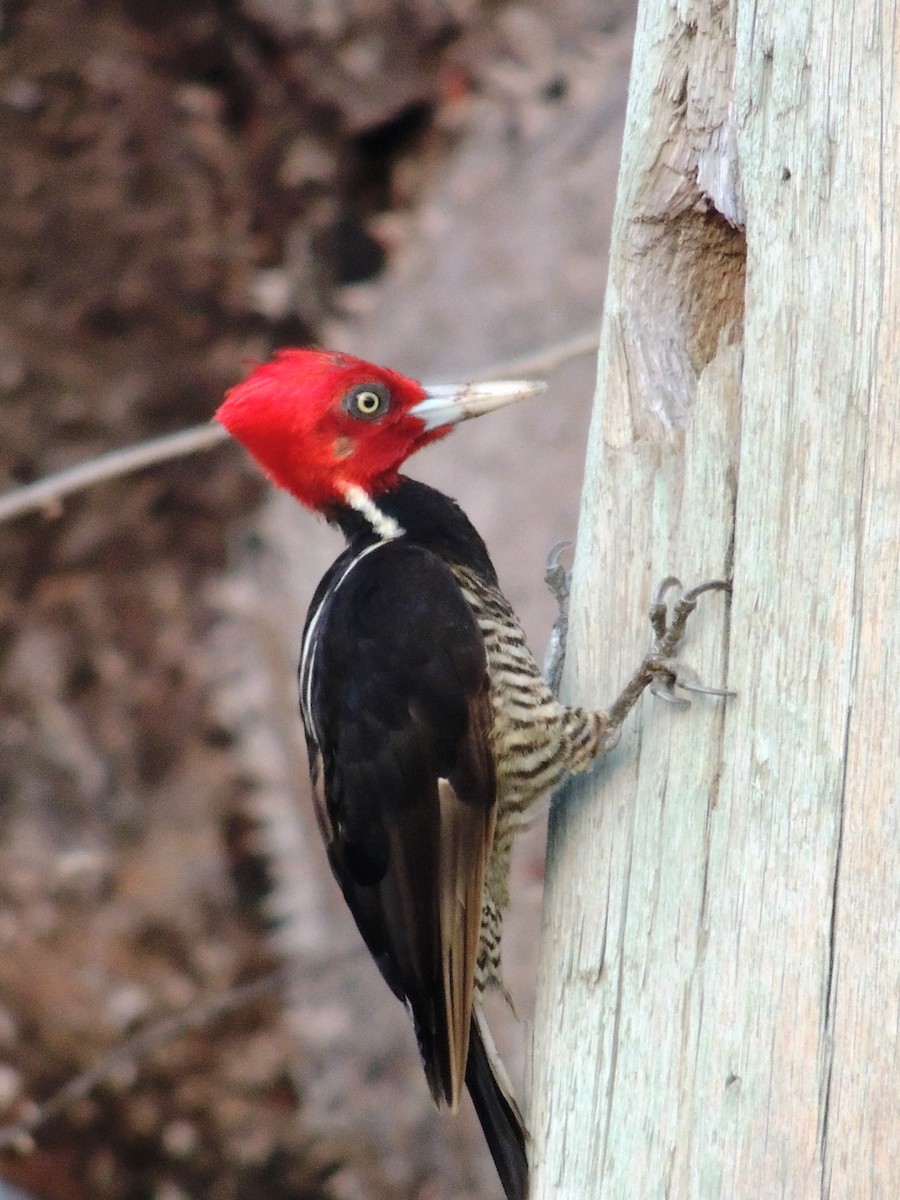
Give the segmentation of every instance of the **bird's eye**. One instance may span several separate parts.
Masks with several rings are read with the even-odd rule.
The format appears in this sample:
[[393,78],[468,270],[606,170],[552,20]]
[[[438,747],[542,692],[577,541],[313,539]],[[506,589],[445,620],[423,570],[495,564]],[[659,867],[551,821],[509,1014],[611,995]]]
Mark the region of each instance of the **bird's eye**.
[[364,420],[374,420],[384,416],[390,406],[390,393],[387,387],[380,382],[357,384],[346,395],[343,401],[344,410],[351,416]]

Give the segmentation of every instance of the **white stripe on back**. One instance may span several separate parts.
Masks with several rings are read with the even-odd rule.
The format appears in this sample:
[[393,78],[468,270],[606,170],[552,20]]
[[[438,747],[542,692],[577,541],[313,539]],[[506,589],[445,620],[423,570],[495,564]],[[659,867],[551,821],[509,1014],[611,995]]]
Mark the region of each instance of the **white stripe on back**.
[[301,649],[300,668],[300,688],[301,710],[308,735],[314,740],[317,746],[321,746],[321,740],[315,726],[312,713],[313,672],[317,643],[317,629],[326,606],[360,562],[372,552],[391,543],[384,541],[380,541],[367,546],[353,558],[333,585],[329,587],[309,621]]

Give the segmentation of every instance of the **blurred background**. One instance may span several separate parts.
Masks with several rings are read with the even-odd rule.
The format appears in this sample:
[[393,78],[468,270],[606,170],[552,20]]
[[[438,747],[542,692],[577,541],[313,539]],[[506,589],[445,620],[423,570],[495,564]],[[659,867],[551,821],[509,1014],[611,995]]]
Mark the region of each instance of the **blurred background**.
[[[432,1109],[407,1019],[363,951],[331,877],[311,818],[293,676],[307,601],[341,539],[260,481],[237,446],[227,445],[86,490],[53,509],[0,525],[0,1195],[57,1200],[465,1200],[500,1192],[470,1110],[453,1119]],[[452,381],[599,327],[633,24],[633,0],[30,0],[0,9],[0,492],[112,449],[207,420],[225,390],[276,347],[319,341],[433,381]],[[413,471],[460,500],[491,546],[501,579],[540,657],[555,611],[541,579],[549,546],[574,534],[594,372],[590,354],[553,372],[547,396],[472,424],[416,459]],[[539,925],[542,849],[539,829],[520,848],[504,958],[518,1016],[496,1004],[500,1043],[523,1089]]]

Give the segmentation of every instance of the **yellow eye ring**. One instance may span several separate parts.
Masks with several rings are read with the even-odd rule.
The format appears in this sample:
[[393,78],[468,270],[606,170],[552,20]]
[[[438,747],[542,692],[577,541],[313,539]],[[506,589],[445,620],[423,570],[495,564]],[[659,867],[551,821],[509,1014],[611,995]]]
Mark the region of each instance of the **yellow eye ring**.
[[368,390],[357,393],[355,400],[357,410],[362,415],[370,416],[375,414],[381,406],[381,398],[373,391]]
[[357,384],[343,397],[342,406],[347,414],[358,419],[371,421],[382,417],[390,407],[391,397],[389,389],[383,384],[379,382]]

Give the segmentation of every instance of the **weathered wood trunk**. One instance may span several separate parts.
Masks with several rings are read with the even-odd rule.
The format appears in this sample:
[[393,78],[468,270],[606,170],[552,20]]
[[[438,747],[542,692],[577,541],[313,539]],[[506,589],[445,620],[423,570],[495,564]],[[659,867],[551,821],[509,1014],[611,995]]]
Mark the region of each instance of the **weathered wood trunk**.
[[566,698],[578,702],[609,700],[647,643],[642,617],[654,582],[674,569],[687,581],[734,571],[734,600],[706,596],[693,620],[685,655],[709,684],[726,680],[739,696],[727,704],[698,698],[686,713],[647,698],[617,752],[557,804],[551,818],[542,972],[538,998],[532,1108],[535,1200],[893,1197],[900,1185],[900,587],[900,260],[893,209],[900,189],[900,30],[896,6],[885,0],[745,4],[645,1],[639,18],[573,597]]

